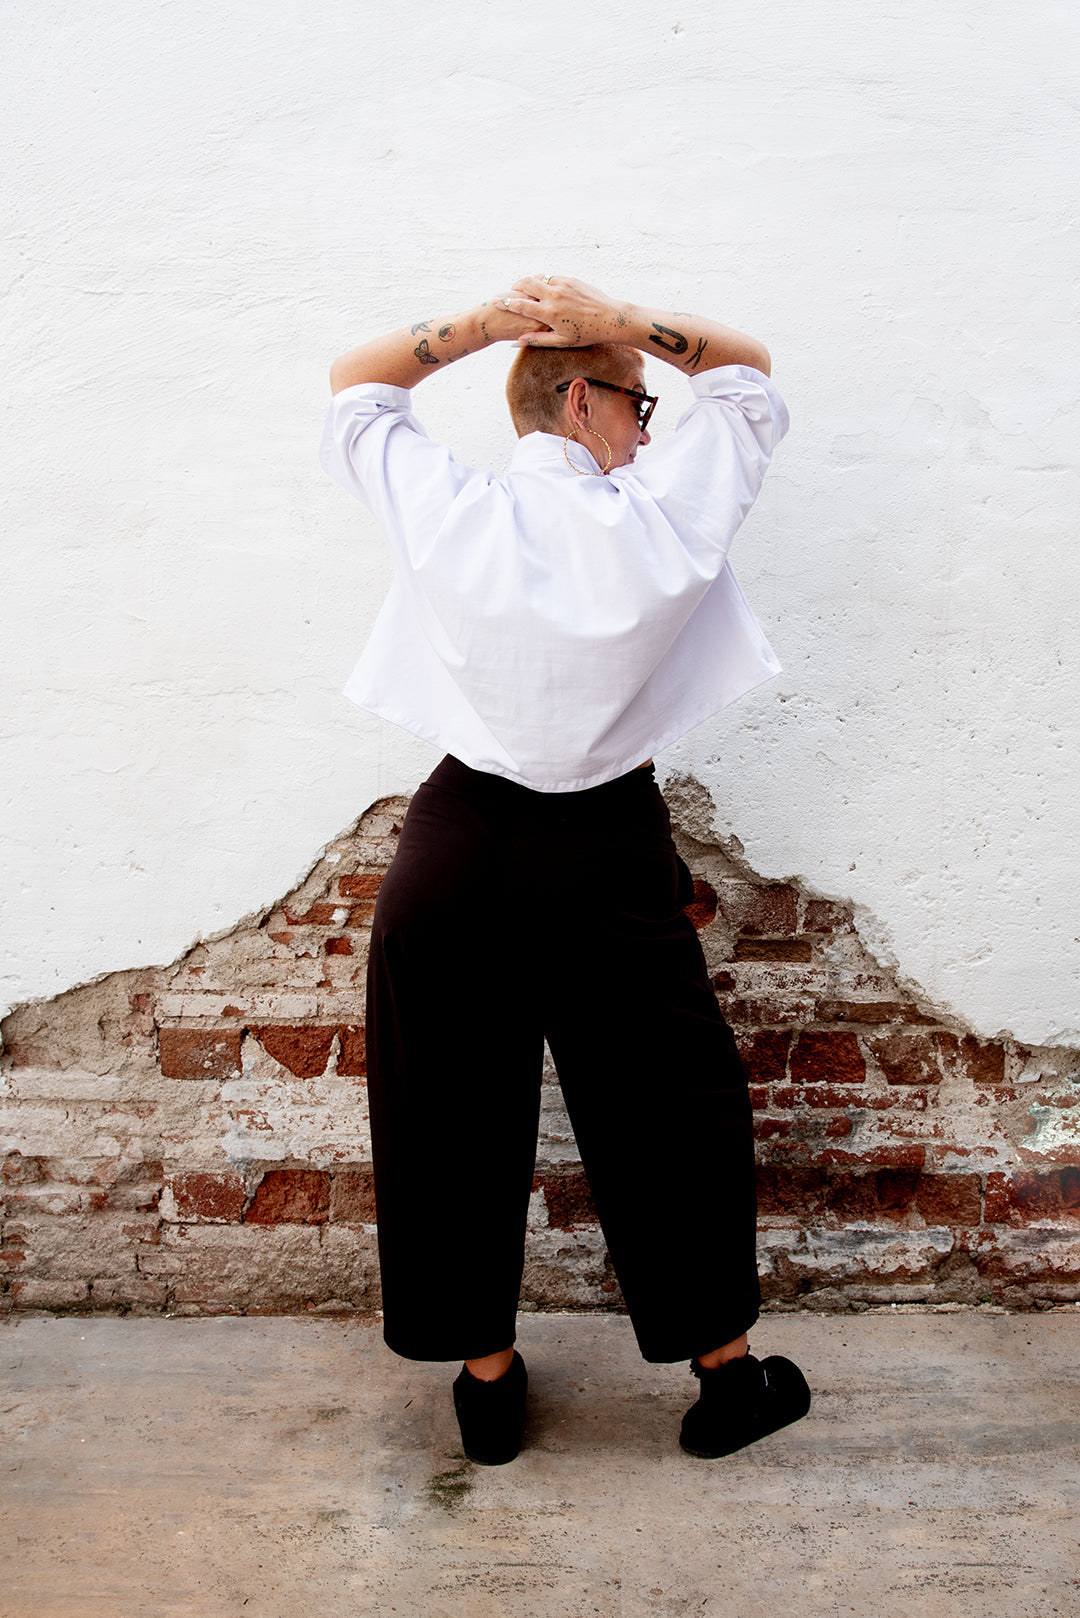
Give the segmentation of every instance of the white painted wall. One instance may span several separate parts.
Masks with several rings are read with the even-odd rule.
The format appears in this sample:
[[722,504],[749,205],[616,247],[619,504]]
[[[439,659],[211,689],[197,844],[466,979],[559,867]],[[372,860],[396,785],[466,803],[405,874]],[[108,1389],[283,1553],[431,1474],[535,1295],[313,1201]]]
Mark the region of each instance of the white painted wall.
[[[321,475],[314,456],[333,354],[408,317],[460,308],[528,271],[577,273],[625,295],[726,318],[766,339],[795,424],[735,552],[742,579],[786,666],[784,676],[671,750],[663,763],[703,779],[755,868],[858,901],[904,974],[986,1033],[1080,1043],[1075,803],[1079,794],[1077,504],[1077,10],[1064,0],[910,0],[901,5],[548,0],[543,7],[295,0],[11,1],[4,11],[3,202],[4,435],[3,800],[10,826],[0,934],[5,1002],[50,994],[112,969],[162,960],[278,896],[377,795],[414,787],[435,755],[338,697],[387,583],[387,559],[366,516]],[[480,356],[424,384],[420,413],[466,457],[502,465],[512,444],[500,397],[508,349]],[[656,365],[662,424],[677,416],[681,381]]]

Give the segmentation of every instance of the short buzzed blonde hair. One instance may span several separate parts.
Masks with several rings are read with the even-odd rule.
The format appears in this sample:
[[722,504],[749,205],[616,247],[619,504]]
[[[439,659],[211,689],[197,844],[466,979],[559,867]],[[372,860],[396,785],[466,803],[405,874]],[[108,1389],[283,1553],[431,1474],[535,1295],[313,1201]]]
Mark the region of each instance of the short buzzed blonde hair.
[[555,392],[560,383],[584,376],[593,376],[616,385],[624,385],[629,372],[642,366],[643,357],[638,349],[625,345],[598,344],[579,348],[527,347],[518,350],[507,377],[506,394],[512,420],[519,437],[534,431],[553,432],[562,430],[565,396]]

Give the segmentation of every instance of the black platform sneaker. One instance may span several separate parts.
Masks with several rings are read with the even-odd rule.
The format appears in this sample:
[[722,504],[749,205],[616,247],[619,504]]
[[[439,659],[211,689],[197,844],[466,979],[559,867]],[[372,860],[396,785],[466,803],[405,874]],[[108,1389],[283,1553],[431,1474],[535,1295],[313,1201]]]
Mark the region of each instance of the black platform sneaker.
[[804,1417],[811,1406],[811,1393],[803,1374],[792,1361],[775,1355],[761,1362],[750,1355],[705,1370],[695,1358],[689,1367],[700,1382],[700,1399],[683,1417],[680,1439],[681,1448],[699,1458],[718,1458],[730,1454]]
[[484,1381],[473,1377],[465,1365],[453,1385],[453,1396],[465,1456],[481,1465],[501,1465],[512,1461],[519,1453],[523,1435],[528,1375],[521,1356],[516,1350],[509,1369],[495,1381]]

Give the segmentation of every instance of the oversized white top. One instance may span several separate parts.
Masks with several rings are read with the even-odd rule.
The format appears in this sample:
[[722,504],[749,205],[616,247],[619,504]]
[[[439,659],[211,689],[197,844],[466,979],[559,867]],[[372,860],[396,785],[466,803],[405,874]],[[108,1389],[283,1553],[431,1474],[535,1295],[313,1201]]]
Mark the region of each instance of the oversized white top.
[[[757,496],[774,448],[789,427],[786,406],[768,378],[751,367],[728,365],[692,378],[693,401],[667,443],[639,450],[637,460],[604,476],[580,476],[566,463],[561,437],[538,432],[520,438],[504,477],[460,465],[446,447],[430,439],[411,410],[410,391],[383,384],[363,384],[340,391],[332,400],[320,456],[327,472],[371,509],[393,545],[397,575],[345,694],[358,705],[429,741],[471,766],[544,792],[581,790],[614,779],[781,669],[725,560],[731,541]],[[592,454],[572,440],[568,451],[576,466],[597,472]]]

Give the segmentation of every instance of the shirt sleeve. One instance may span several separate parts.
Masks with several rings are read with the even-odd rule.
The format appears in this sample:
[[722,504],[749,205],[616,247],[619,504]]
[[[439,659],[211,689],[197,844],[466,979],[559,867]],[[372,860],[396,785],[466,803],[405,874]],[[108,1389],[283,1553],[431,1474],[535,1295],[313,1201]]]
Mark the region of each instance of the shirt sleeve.
[[437,532],[452,504],[473,482],[486,480],[482,474],[457,462],[447,447],[431,439],[412,411],[410,391],[385,384],[362,384],[341,390],[331,401],[321,442],[320,461],[326,473],[371,510],[395,548],[413,564]]
[[648,449],[631,465],[611,475],[652,499],[679,534],[708,551],[725,554],[737,529],[757,498],[774,450],[788,430],[789,418],[783,399],[769,378],[750,366],[724,366],[690,379],[694,398],[668,442]]

